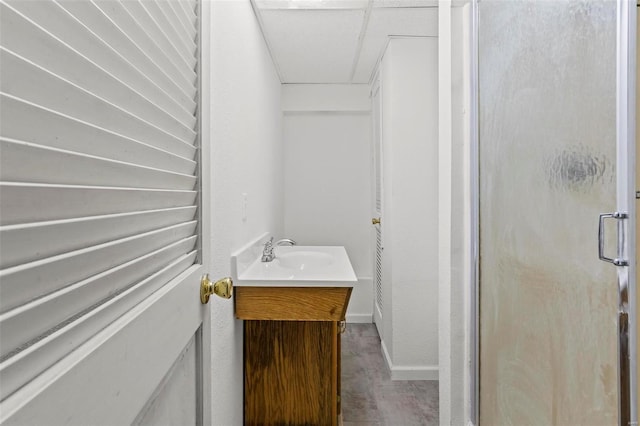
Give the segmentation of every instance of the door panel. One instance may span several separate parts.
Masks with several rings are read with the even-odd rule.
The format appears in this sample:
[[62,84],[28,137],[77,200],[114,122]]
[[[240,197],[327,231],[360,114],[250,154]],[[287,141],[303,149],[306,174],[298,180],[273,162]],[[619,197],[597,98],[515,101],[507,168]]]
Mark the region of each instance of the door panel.
[[[13,254],[0,268],[0,293],[5,296],[0,311],[0,425],[46,425],[211,424],[210,395],[210,308],[200,303],[200,279],[210,266],[210,169],[208,77],[199,69],[207,59],[209,2],[181,1],[179,5],[157,5],[152,2],[59,2],[44,0],[29,2],[11,1],[1,3],[2,53],[12,61],[0,63],[2,107],[13,125],[0,127],[2,158],[2,187],[0,235],[2,251]],[[156,84],[152,75],[167,75],[160,62],[150,61],[143,42],[150,32],[175,38],[179,29],[181,40],[197,40],[197,45],[177,41],[166,59],[180,66],[183,74],[196,75],[184,97],[170,95],[168,86]],[[185,20],[187,10],[195,16],[189,28],[175,23]],[[132,18],[123,7],[135,7],[139,14]],[[66,89],[56,95],[52,85]]]
[[203,373],[198,363],[197,350],[200,343],[199,330],[192,338],[162,381],[150,399],[146,407],[142,410],[133,424],[137,426],[151,426],[163,424],[180,425],[195,425],[198,421],[198,407],[199,403],[198,396],[198,375]]
[[[380,84],[378,78],[372,86],[373,136],[373,164],[374,202],[372,210],[374,218],[382,220],[383,191],[382,186],[382,156],[381,107],[382,109]],[[373,251],[374,281],[375,289],[373,316],[379,335],[382,336],[383,332],[382,318],[383,312],[383,294],[382,269],[383,245],[382,224],[374,224],[373,243],[374,250]]]
[[[200,304],[198,282],[202,266],[195,266],[167,285],[102,331],[76,350],[2,402],[2,414],[0,419],[3,425],[46,424],[86,425],[91,424],[117,425],[131,424],[149,403],[158,387],[187,344],[202,324],[202,319],[207,307]],[[188,411],[193,401],[183,401],[170,409]]]
[[[617,311],[618,299],[616,267],[598,260],[597,245],[598,214],[616,211],[616,2],[588,1],[566,1],[560,2],[483,0],[479,5],[479,147],[480,189],[480,423],[484,425],[554,424],[611,425],[618,423]],[[615,254],[615,241],[608,238],[605,251]],[[609,238],[616,236],[613,224],[606,229]]]

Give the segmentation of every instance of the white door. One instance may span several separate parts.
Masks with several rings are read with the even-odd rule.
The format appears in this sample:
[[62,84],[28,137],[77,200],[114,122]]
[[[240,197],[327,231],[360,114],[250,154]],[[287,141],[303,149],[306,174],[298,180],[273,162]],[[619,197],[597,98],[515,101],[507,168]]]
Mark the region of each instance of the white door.
[[198,73],[206,58],[199,52],[208,45],[208,28],[198,1],[41,1],[8,1],[0,4],[0,151],[0,423],[43,425],[210,424],[210,331],[208,309],[199,299],[200,279],[209,267],[209,198],[208,151],[206,83]]
[[382,178],[382,163],[381,118],[381,95],[379,79],[376,78],[372,87],[371,97],[372,101],[373,121],[372,119],[373,129],[373,178],[374,186],[373,191],[374,193],[372,211],[372,222],[374,229],[372,238],[374,250],[373,249],[374,281],[375,287],[373,315],[375,324],[379,334],[382,338],[383,332],[383,325],[382,321],[383,309],[382,256],[383,256],[382,213]]

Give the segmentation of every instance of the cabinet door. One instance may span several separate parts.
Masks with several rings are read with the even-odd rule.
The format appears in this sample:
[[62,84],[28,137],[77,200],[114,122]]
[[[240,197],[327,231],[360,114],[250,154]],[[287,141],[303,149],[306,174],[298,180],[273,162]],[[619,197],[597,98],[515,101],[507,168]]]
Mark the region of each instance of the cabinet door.
[[251,320],[245,322],[245,425],[302,424],[333,425],[337,424],[337,329],[337,323],[333,321],[269,321]]

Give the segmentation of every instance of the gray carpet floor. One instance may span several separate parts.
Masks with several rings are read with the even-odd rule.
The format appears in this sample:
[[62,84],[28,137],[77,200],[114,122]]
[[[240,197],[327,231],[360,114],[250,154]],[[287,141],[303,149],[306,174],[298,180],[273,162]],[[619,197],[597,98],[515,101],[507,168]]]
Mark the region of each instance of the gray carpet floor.
[[341,386],[342,416],[345,426],[416,426],[421,425],[438,426],[438,381],[392,381],[382,355],[380,340],[374,324],[348,324],[345,332],[342,336],[342,381]]

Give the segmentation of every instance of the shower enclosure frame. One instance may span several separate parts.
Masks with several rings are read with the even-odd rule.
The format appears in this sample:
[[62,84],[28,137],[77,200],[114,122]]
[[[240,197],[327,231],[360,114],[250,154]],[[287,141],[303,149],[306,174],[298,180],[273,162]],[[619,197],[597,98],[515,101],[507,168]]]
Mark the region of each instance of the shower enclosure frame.
[[[629,259],[628,266],[611,266],[617,268],[620,318],[628,318],[628,329],[620,331],[618,338],[619,359],[628,362],[628,374],[623,378],[619,361],[618,370],[619,396],[618,419],[619,425],[638,425],[637,400],[637,349],[638,327],[636,297],[636,203],[635,180],[636,166],[635,162],[636,102],[636,36],[637,26],[636,9],[640,0],[616,0],[617,5],[616,78],[616,140],[617,178],[616,211],[628,213],[628,219],[620,222],[618,227],[619,249],[618,258]],[[479,374],[480,370],[479,301],[480,284],[479,279],[479,224],[479,103],[479,59],[478,54],[479,30],[479,0],[471,0],[470,63],[471,112],[470,117],[470,154],[471,162],[470,203],[471,209],[470,226],[471,232],[470,257],[472,264],[470,270],[468,295],[470,302],[470,310],[466,326],[469,333],[469,363],[467,395],[469,406],[468,417],[472,425],[479,425]],[[594,233],[594,251],[598,242]]]

